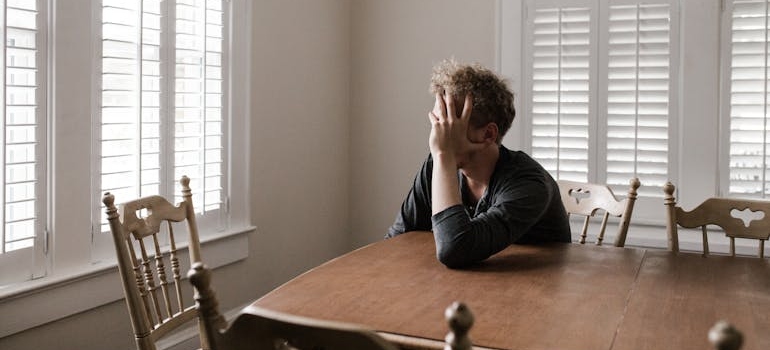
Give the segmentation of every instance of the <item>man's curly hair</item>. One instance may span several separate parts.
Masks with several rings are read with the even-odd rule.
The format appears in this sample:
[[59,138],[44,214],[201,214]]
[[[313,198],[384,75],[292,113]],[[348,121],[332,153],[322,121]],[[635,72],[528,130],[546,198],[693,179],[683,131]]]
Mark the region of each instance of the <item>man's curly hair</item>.
[[493,121],[498,127],[499,133],[497,144],[501,143],[502,139],[509,129],[515,117],[514,98],[513,93],[509,90],[505,80],[500,78],[493,72],[476,63],[472,64],[459,63],[453,59],[448,59],[440,62],[433,67],[430,90],[432,94],[446,92],[456,99],[462,101],[467,94],[471,92],[473,99],[473,108],[470,123],[475,128],[482,127]]

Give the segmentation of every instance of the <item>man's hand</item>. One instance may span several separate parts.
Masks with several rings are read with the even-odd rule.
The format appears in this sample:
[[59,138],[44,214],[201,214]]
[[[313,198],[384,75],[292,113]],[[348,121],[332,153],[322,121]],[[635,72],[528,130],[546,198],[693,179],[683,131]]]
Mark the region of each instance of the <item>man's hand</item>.
[[432,127],[429,139],[429,144],[433,160],[432,185],[432,214],[434,215],[447,208],[461,203],[457,173],[458,168],[472,145],[468,138],[469,121],[472,109],[472,97],[466,94],[462,113],[458,116],[455,110],[455,106],[452,96],[445,94],[444,95],[437,93],[434,108],[428,115]]
[[436,93],[436,99],[433,110],[428,113],[428,117],[431,123],[431,131],[429,139],[430,151],[434,158],[441,157],[448,157],[455,160],[471,148],[472,144],[468,138],[468,134],[469,122],[472,110],[472,97],[469,93],[465,97],[461,114],[457,116],[455,102],[451,95]]

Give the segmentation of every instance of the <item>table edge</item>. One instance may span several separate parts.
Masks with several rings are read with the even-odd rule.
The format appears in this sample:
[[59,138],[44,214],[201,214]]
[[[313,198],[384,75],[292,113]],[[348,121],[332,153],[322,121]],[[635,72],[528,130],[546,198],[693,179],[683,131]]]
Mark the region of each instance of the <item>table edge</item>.
[[[445,342],[432,339],[418,337],[379,331],[378,331],[376,333],[381,336],[389,342],[398,344],[400,347],[404,346],[408,349],[433,350],[440,350],[445,349],[446,344]],[[474,345],[473,344],[472,349],[479,350],[503,350],[496,348],[491,348]]]

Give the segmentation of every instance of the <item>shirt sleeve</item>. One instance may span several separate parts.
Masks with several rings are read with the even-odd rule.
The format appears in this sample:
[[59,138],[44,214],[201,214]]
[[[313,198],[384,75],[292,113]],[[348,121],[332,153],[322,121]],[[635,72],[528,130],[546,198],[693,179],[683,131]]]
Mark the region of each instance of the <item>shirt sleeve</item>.
[[432,160],[430,156],[424,161],[420,170],[414,178],[413,184],[401,206],[392,226],[389,228],[385,238],[389,238],[410,231],[429,231],[432,229],[431,218],[431,204],[430,197],[432,166]]
[[549,206],[551,195],[544,181],[537,179],[527,179],[508,183],[496,194],[497,198],[488,210],[472,218],[461,205],[452,206],[431,217],[436,246],[437,259],[449,268],[457,268],[481,261],[502,250],[522,237],[542,216]]

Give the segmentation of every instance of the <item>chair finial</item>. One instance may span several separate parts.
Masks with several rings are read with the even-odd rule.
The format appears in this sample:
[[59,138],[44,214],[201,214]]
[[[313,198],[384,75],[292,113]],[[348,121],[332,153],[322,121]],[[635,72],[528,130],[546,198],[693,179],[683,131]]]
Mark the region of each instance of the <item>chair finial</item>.
[[187,275],[190,282],[195,288],[195,293],[194,298],[196,302],[199,314],[206,324],[208,336],[211,337],[215,331],[226,327],[226,322],[222,315],[218,312],[218,302],[215,293],[211,287],[211,272],[209,268],[201,262],[194,262]]
[[463,303],[456,301],[445,310],[445,317],[449,325],[450,333],[445,337],[446,344],[444,350],[470,350],[472,347],[472,343],[468,335],[468,333],[474,322],[474,317],[469,308]]
[[669,181],[663,186],[663,190],[666,195],[666,197],[672,197],[675,190],[675,186]]
[[633,189],[635,192],[641,185],[641,183],[638,177],[634,177],[629,180],[629,184],[632,190]]
[[109,192],[105,192],[103,196],[102,201],[105,205],[108,208],[115,205],[114,204],[115,199],[114,195]]
[[741,332],[737,330],[734,326],[723,320],[720,320],[711,328],[708,334],[708,338],[715,350],[738,350],[742,346],[743,340],[743,336]]
[[183,187],[183,188],[187,188],[189,189],[190,178],[188,176],[184,175],[180,178],[180,182]]
[[109,192],[105,192],[103,196],[102,201],[105,206],[105,213],[107,216],[107,220],[111,220],[118,217],[118,211],[114,204],[115,200],[114,195]]
[[210,287],[211,275],[210,271],[206,265],[200,262],[195,262],[192,266],[188,272],[187,276],[194,287],[200,290],[208,290]]

